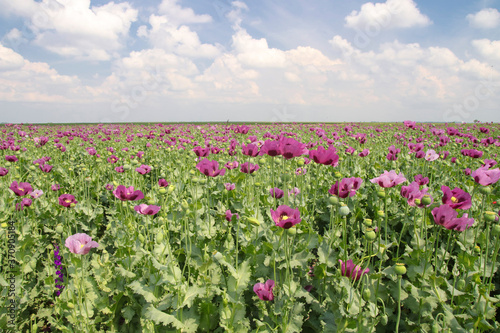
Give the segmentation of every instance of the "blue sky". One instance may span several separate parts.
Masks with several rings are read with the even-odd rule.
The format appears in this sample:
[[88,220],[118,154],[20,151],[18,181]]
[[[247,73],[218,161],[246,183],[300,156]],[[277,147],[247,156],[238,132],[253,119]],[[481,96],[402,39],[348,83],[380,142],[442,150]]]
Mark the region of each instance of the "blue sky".
[[500,122],[500,1],[433,1],[389,0],[377,2],[333,0],[246,1],[162,0],[131,1],[47,0],[0,0],[0,83],[0,122],[125,122],[148,121],[397,121],[408,120],[442,122],[482,120]]

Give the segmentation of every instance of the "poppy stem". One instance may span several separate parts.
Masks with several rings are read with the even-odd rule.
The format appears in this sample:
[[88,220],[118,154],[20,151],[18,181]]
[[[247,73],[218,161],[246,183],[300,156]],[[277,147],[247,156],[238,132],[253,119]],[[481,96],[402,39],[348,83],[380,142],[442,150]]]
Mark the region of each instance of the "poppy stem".
[[398,333],[399,331],[399,326],[401,314],[401,282],[402,278],[401,275],[398,275],[398,311],[396,325],[395,332]]

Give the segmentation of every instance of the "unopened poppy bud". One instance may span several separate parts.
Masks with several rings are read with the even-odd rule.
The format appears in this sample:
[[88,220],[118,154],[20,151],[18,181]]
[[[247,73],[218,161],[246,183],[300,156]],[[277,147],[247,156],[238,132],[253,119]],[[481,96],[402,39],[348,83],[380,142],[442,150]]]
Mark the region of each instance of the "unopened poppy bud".
[[33,165],[28,168],[33,171],[36,170],[36,167]]
[[377,213],[378,217],[385,217],[385,212],[382,210],[378,210]]
[[68,302],[67,304],[68,308],[73,309],[74,308],[74,304],[72,302]]
[[377,191],[377,196],[380,198],[385,198],[386,196],[386,195],[385,191],[381,190],[379,191]]
[[186,199],[182,200],[181,205],[184,210],[188,209],[189,207],[189,206],[186,200],[184,200]]
[[406,274],[406,270],[407,272],[405,265],[402,263],[396,263],[396,267],[395,265],[394,269],[396,273],[396,274],[400,276]]
[[144,243],[145,239],[145,237],[141,234],[139,234],[138,237],[141,243]]
[[499,236],[500,234],[500,225],[497,224],[493,226],[492,233],[495,236]]
[[479,192],[485,195],[491,194],[491,188],[492,187],[488,186],[483,187],[485,186],[479,188]]
[[101,161],[102,163],[102,159],[98,158],[97,157],[96,162],[100,163]]
[[330,197],[329,198],[329,202],[334,205],[338,204],[339,201],[337,196],[332,196]]
[[219,260],[223,259],[223,255],[220,252],[216,251],[213,253],[213,257],[217,260],[219,261]]
[[371,296],[371,292],[370,289],[367,288],[363,290],[363,294],[362,295],[364,300],[367,301],[369,300]]
[[248,220],[248,222],[254,225],[259,226],[260,224],[260,222],[255,218],[250,217],[246,219]]
[[131,168],[132,167],[128,164],[126,164],[123,166],[124,170],[130,170]]
[[6,224],[5,222],[1,224],[2,229],[3,228],[7,228],[8,227],[7,222]]
[[160,195],[161,194],[164,194],[168,191],[164,188],[163,188],[159,190]]
[[170,185],[168,189],[168,190],[169,195],[171,193],[175,190],[175,185]]
[[496,215],[494,212],[490,211],[486,211],[484,214],[484,217],[486,221],[491,222],[495,221]]
[[460,290],[464,290],[464,289],[466,285],[466,283],[464,279],[460,279],[457,283],[457,288]]
[[152,199],[151,199],[147,201],[148,205],[152,205],[156,202]]
[[431,202],[432,201],[429,195],[424,195],[424,196],[421,200],[422,204],[427,205],[429,205]]
[[342,176],[340,172],[335,172],[334,176],[336,177],[334,178],[341,178]]
[[298,232],[297,231],[296,227],[294,227],[286,229],[288,234],[293,235],[294,235]]
[[71,207],[75,207],[75,203],[71,203],[70,206]]
[[61,225],[57,225],[55,229],[56,232],[60,234],[63,232],[63,226]]
[[380,323],[384,326],[386,326],[388,322],[388,316],[386,314],[382,314],[384,315],[381,315],[380,319]]

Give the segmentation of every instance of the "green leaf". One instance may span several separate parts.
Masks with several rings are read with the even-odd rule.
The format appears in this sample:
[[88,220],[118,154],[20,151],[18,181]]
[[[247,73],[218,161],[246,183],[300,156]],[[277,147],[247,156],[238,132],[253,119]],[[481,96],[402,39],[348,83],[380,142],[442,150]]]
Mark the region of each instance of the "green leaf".
[[145,299],[146,301],[151,303],[157,301],[157,299],[154,295],[153,293],[154,291],[154,287],[148,286],[146,286],[142,284],[137,280],[136,280],[131,283],[127,286],[130,288],[136,293],[142,295]]

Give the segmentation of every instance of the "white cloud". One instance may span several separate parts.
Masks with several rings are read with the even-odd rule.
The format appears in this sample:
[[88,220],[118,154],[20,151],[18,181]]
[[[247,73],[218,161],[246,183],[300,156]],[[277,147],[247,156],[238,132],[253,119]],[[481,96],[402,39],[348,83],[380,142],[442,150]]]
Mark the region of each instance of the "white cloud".
[[171,23],[170,18],[165,15],[161,16],[153,15],[150,16],[149,22],[152,28],[148,29],[145,25],[138,28],[138,36],[147,38],[155,48],[162,48],[168,52],[172,52],[180,55],[184,55],[190,57],[200,57],[215,58],[220,52],[221,46],[211,44],[201,43],[197,33],[193,31],[186,25],[177,26]]
[[469,22],[470,26],[477,28],[488,29],[495,28],[500,25],[500,13],[497,9],[491,8],[486,8],[474,14],[470,14],[465,17]]
[[17,69],[21,68],[24,64],[24,58],[19,54],[15,52],[11,49],[4,46],[0,44],[0,71],[10,70]]
[[244,2],[240,1],[234,1],[230,4],[233,8],[232,10],[228,12],[226,16],[229,20],[229,21],[233,23],[233,29],[237,29],[241,26],[242,18],[242,11],[244,10],[248,10],[247,6]]
[[479,40],[474,40],[473,39],[472,44],[481,55],[488,60],[495,62],[499,62],[500,60],[500,40],[496,41],[491,41],[487,39],[481,39]]
[[129,31],[132,22],[136,21],[138,12],[125,2],[116,4],[111,2],[101,6],[90,6],[90,0],[61,1],[45,0],[38,2],[31,0],[9,1],[8,11],[25,18],[29,27],[35,36],[33,43],[63,56],[87,60],[110,60],[116,52],[122,48]]
[[46,63],[38,62],[31,62],[25,59],[11,49],[7,48],[0,44],[0,100],[5,101],[18,102],[52,102],[75,103],[87,103],[91,100],[95,102],[98,99],[93,99],[76,76],[61,75]]
[[195,14],[191,8],[183,8],[177,4],[178,0],[163,0],[159,7],[159,13],[164,15],[168,17],[170,22],[174,25],[186,24],[195,23],[207,23],[212,21],[211,16],[206,14],[199,15]]
[[269,48],[266,39],[262,38],[258,40],[253,38],[243,29],[238,29],[233,36],[233,47],[234,51],[237,55],[238,60],[243,64],[252,67],[257,67],[261,68],[268,67],[284,67],[286,59],[283,51],[273,48]]
[[381,30],[395,28],[408,28],[416,26],[426,26],[431,24],[431,20],[420,12],[413,0],[388,0],[384,3],[375,3],[370,2],[363,4],[360,11],[353,11],[345,19],[347,27],[362,30],[370,33],[374,33]]

